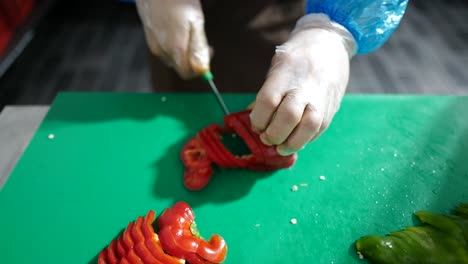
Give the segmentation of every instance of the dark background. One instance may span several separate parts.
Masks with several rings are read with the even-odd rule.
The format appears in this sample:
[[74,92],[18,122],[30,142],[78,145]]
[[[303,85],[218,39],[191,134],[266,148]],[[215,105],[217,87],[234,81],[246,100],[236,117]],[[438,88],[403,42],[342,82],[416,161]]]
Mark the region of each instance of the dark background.
[[[32,28],[28,28],[25,32],[31,32],[32,39],[21,53],[0,77],[0,109],[7,104],[50,104],[58,91],[79,91],[154,92],[151,87],[148,53],[139,19],[134,4],[116,1],[42,1],[48,3],[47,8],[43,8]],[[428,0],[411,0],[402,23],[390,40],[379,50],[371,54],[355,57],[352,62],[351,78],[348,93],[394,93],[417,94],[468,94],[468,2],[463,0],[454,1]]]

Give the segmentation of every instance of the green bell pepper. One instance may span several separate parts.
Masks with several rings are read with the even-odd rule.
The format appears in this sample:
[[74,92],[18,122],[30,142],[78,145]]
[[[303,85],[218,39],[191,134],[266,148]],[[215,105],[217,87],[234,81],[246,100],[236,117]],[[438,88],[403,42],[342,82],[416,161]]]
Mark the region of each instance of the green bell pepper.
[[408,227],[402,230],[390,233],[384,236],[368,235],[357,240],[355,244],[358,254],[373,263],[385,264],[402,263],[408,264],[415,263],[441,263],[446,264],[455,263],[459,264],[464,263],[468,263],[468,202],[460,205],[450,214],[446,215],[438,214],[426,211],[419,211],[414,214],[422,221],[423,225],[419,226]]

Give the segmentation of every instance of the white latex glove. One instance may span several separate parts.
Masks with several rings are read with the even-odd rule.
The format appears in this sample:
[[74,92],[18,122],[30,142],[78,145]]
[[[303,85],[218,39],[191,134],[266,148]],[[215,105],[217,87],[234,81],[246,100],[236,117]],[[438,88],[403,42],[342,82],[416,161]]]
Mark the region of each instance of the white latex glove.
[[137,0],[136,3],[138,13],[143,25],[146,41],[152,53],[160,58],[170,67],[176,70],[182,79],[189,79],[204,73],[209,70],[210,54],[204,27],[204,17],[201,5],[199,0]]
[[254,129],[259,132],[263,142],[268,145],[277,145],[277,152],[282,155],[288,155],[300,150],[309,142],[315,139],[328,127],[339,107],[348,83],[350,59],[354,56],[356,48],[354,38],[345,28],[329,20],[328,16],[321,14],[313,14],[305,16],[299,20],[288,41],[277,48],[266,81],[258,93],[254,105],[252,106],[251,121]]

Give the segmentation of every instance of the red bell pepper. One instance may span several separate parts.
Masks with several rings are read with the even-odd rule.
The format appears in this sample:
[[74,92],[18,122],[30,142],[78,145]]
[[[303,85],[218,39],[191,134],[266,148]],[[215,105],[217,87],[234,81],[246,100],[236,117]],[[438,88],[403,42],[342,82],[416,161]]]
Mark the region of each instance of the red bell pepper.
[[181,153],[181,158],[185,166],[189,168],[200,168],[210,166],[211,162],[206,154],[204,149],[201,147],[201,143],[199,139],[197,138],[192,138],[191,140],[184,145],[183,150]]
[[109,246],[107,252],[107,259],[110,264],[113,264],[118,263],[118,257],[115,251],[116,249],[115,244],[116,246],[116,242],[114,239]]
[[127,251],[134,247],[133,239],[131,237],[130,233],[133,228],[134,223],[132,222],[130,222],[127,227],[126,229],[121,236],[121,240],[123,241],[123,245],[125,246]]
[[115,240],[116,242],[116,247],[118,255],[122,257],[125,256],[126,251],[125,248],[122,243],[121,239],[117,239]]
[[130,264],[130,262],[127,262],[129,261],[125,258],[122,258],[119,263],[120,264]]
[[[209,182],[214,171],[211,166],[213,164],[225,168],[240,168],[261,171],[271,171],[280,169],[290,167],[294,164],[297,158],[297,154],[292,154],[288,156],[282,156],[278,154],[274,146],[268,146],[262,143],[260,139],[259,134],[253,131],[250,121],[250,114],[251,110],[244,110],[224,117],[225,126],[223,127],[217,124],[212,124],[199,131],[195,137],[191,138],[181,150],[181,158],[185,168],[184,178],[183,182],[185,187],[190,190],[199,190],[205,187]],[[224,133],[230,133],[237,134],[246,144],[251,152],[249,155],[244,155],[240,157],[233,154],[222,144],[221,138]]]
[[133,248],[129,250],[126,256],[126,257],[131,264],[145,264],[135,252]]
[[[194,221],[195,217],[191,208],[184,202],[178,202],[171,208],[166,209],[160,217],[157,222],[161,229],[160,234],[156,233],[153,227],[156,213],[151,209],[144,217],[140,216],[134,221],[129,223],[124,231],[105,248],[101,251],[98,257],[98,264],[183,264],[187,262],[191,264],[210,264],[221,263],[226,258],[227,248],[225,241],[218,235],[214,235],[209,242],[202,239],[194,229],[195,223]],[[188,249],[187,252],[178,251],[175,247],[182,245],[182,249]],[[175,255],[170,252],[177,252]]]
[[182,264],[186,262],[184,260],[168,255],[162,248],[158,236],[154,231],[152,225],[155,215],[154,211],[150,210],[144,218],[140,216],[134,222],[130,222],[125,230],[116,239],[112,240],[108,247],[103,249],[98,256],[98,264],[116,264],[120,263],[125,264]]
[[199,234],[196,228],[195,216],[191,207],[186,202],[178,202],[171,208],[167,208],[158,219],[158,224],[159,230],[158,234],[163,250],[173,256],[180,258],[185,259],[191,263],[206,263],[206,261],[216,263],[220,263],[225,260],[227,252],[227,245],[224,239],[218,235],[213,235],[209,241],[205,241]]
[[103,249],[100,253],[98,257],[98,264],[107,264],[107,260],[106,262],[107,256],[107,249]]
[[164,252],[161,246],[158,235],[154,231],[152,224],[155,218],[155,212],[151,210],[145,217],[144,222],[142,226],[142,231],[144,235],[145,239],[145,244],[148,249],[153,255],[157,259],[161,262],[165,264],[180,264],[185,262],[178,258],[169,255]]

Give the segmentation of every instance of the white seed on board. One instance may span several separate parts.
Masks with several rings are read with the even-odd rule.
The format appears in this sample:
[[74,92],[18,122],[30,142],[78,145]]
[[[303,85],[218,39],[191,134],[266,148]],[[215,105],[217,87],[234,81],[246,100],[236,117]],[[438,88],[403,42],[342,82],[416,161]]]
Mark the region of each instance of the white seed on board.
[[321,176],[318,178],[322,181],[326,180],[326,177],[322,175],[323,176]]
[[297,224],[297,219],[296,218],[292,218],[290,221],[292,225],[293,223],[293,225]]
[[295,192],[298,190],[298,186],[297,185],[293,185],[292,187],[292,191]]
[[55,135],[53,134],[49,134],[48,137],[48,139],[54,139]]

